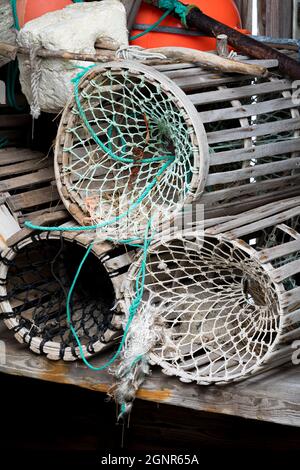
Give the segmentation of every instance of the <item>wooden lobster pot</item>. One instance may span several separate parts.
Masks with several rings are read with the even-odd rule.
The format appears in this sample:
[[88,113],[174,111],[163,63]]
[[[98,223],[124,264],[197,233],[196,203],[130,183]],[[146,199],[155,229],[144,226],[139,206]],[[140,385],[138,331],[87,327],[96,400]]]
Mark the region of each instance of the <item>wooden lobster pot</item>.
[[[160,365],[164,373],[177,376],[184,382],[195,381],[202,385],[226,383],[241,380],[279,365],[292,361],[294,341],[300,340],[300,197],[266,205],[259,209],[251,210],[212,227],[208,221],[205,231],[197,231],[171,239],[163,238],[151,247],[148,254],[143,301],[138,315],[143,315],[143,309],[152,308],[152,313],[156,318],[156,328],[161,328],[160,342],[151,345],[150,359],[152,363]],[[134,280],[141,261],[138,257],[130,270],[125,288],[127,311],[134,296]]]
[[[121,239],[143,236],[150,217],[158,224],[163,219],[170,219],[181,210],[184,205],[195,201],[202,191],[207,171],[208,148],[204,129],[194,107],[176,84],[154,69],[140,64],[136,61],[122,61],[100,65],[88,71],[78,83],[78,97],[71,97],[63,113],[56,141],[55,156],[55,170],[58,190],[67,209],[82,226],[113,220],[121,214],[125,214],[129,207],[136,204],[135,210],[130,210],[128,216],[122,218],[121,224],[109,225],[105,230],[106,236]],[[165,169],[167,155],[175,159]],[[105,151],[101,146],[101,142],[107,147]]]
[[[241,212],[241,200],[243,200],[243,210],[287,197],[299,194],[300,137],[299,101],[292,81],[282,78],[254,78],[246,76],[214,73],[188,64],[164,65],[158,68],[177,84],[183,90],[194,105],[205,128],[209,149],[209,169],[205,179],[205,188],[202,196],[197,200],[204,205],[207,218]],[[272,69],[277,64],[273,61],[252,61]]]
[[[71,361],[78,359],[81,355],[78,346],[70,331],[66,311],[66,297],[79,265],[87,248],[93,240],[94,234],[87,235],[81,232],[35,232],[25,228],[12,237],[8,242],[9,246],[1,255],[0,271],[1,283],[0,289],[2,317],[6,326],[14,332],[17,340],[28,345],[31,350],[39,354],[45,354],[49,359]],[[119,335],[118,317],[121,313],[118,302],[122,296],[122,285],[125,274],[130,264],[132,254],[124,247],[115,247],[107,242],[95,243],[87,261],[82,270],[71,301],[72,323],[82,344],[84,356],[88,357],[97,353],[111,345]],[[42,216],[35,221],[39,224],[54,224],[59,225],[69,216],[63,211]],[[75,226],[70,222],[65,224],[66,228]]]
[[[184,91],[187,96],[184,100],[180,94],[180,100],[191,113],[195,131],[194,145],[199,148],[200,162],[196,158],[193,172],[193,198],[186,198],[186,205],[196,200],[200,204],[204,204],[206,217],[211,218],[239,213],[241,209],[241,200],[245,210],[273,201],[299,194],[300,128],[299,103],[293,89],[294,85],[292,81],[275,77],[271,75],[267,78],[256,78],[245,75],[233,75],[210,72],[202,68],[185,64],[178,65],[162,65],[156,68],[171,80],[164,83],[165,88],[174,91],[173,82]],[[71,100],[63,115],[56,147],[56,174],[59,191],[66,206],[80,223],[86,223],[89,213],[79,192],[72,191],[72,186],[78,184],[78,173],[73,153],[87,149],[76,148],[76,135],[69,130],[79,125],[73,100]],[[93,156],[90,161],[86,158],[84,167],[77,167],[88,174],[89,166],[93,169],[95,162]],[[271,69],[277,65],[276,61],[255,61],[262,65]],[[88,88],[88,76],[80,85],[80,92],[84,93]],[[108,137],[104,129],[100,137],[106,141]],[[198,114],[198,121],[191,109],[193,104]],[[120,139],[119,148],[125,143]],[[71,168],[69,172],[63,169],[64,164],[67,169]],[[83,181],[83,189],[88,184]],[[90,71],[90,80],[94,77]],[[188,97],[190,108],[186,103]],[[97,105],[95,100],[95,108],[97,114]],[[153,74],[148,67],[149,74]]]

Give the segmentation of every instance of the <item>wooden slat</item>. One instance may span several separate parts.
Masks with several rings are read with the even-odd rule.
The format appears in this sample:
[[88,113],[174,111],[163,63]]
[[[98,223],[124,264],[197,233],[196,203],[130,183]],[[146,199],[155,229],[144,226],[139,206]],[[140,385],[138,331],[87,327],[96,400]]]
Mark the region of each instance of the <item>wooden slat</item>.
[[256,146],[248,149],[242,149],[232,150],[224,152],[216,152],[212,153],[210,157],[211,165],[223,165],[229,163],[242,162],[252,160],[258,160],[262,158],[274,156],[278,156],[284,154],[288,154],[294,152],[300,151],[300,138],[292,138],[289,140]]
[[[181,89],[187,93],[190,92],[207,88],[209,88],[223,84],[229,84],[238,83],[240,84],[242,80],[240,76],[234,77],[229,78],[225,76],[221,77],[221,76],[210,77],[206,75],[191,76],[190,74],[186,74],[186,76],[178,78],[175,80],[172,78]],[[243,79],[248,79],[251,77],[244,76]]]
[[272,175],[295,169],[300,167],[300,157],[298,158],[292,158],[277,162],[267,163],[266,164],[250,166],[239,170],[227,171],[225,172],[213,173],[208,176],[207,182],[207,186],[218,184],[224,184],[233,182],[238,181],[242,181],[248,179],[262,177],[260,176]]
[[[57,224],[57,226],[70,219],[68,212],[65,210],[62,211],[48,212],[39,217],[34,220],[34,224],[41,225]],[[10,248],[25,239],[34,232],[32,229],[24,228],[15,234],[8,240],[7,244]],[[35,192],[39,191],[41,190],[38,190]]]
[[[265,263],[273,261],[281,257],[286,256],[290,254],[292,254],[298,251],[300,252],[300,239],[297,240],[285,243],[281,245],[275,246],[271,248],[260,251],[258,255],[258,259],[262,262]],[[299,265],[299,260],[298,263]]]
[[229,221],[212,228],[207,231],[211,234],[218,234],[226,232],[240,227],[244,225],[248,225],[254,222],[261,220],[279,213],[285,210],[285,211],[299,206],[300,204],[300,197],[295,198],[291,198],[287,200],[282,201],[268,204],[256,209],[244,212],[244,210],[240,216]]
[[300,262],[298,258],[297,260],[290,262],[279,268],[275,269],[272,273],[272,279],[279,283],[290,277],[291,277],[299,273],[300,269]]
[[299,304],[300,304],[300,287],[297,288],[292,290],[285,293],[284,296],[284,300],[287,306],[293,306]]
[[277,99],[256,103],[249,105],[243,105],[235,107],[207,111],[203,112],[198,112],[200,117],[204,123],[208,123],[235,119],[244,118],[255,116],[262,114],[271,113],[276,111],[289,109],[298,108],[299,106],[295,101],[290,98],[279,98]]
[[35,160],[31,160],[15,164],[8,165],[4,166],[0,166],[0,178],[4,178],[3,177],[16,175],[24,173],[32,173],[32,171],[44,168],[48,166],[48,161],[45,159],[37,159]]
[[210,204],[222,201],[228,200],[242,196],[253,194],[257,194],[261,192],[264,192],[272,190],[277,192],[279,188],[291,187],[292,184],[299,186],[300,182],[300,175],[295,176],[289,176],[277,178],[255,183],[251,183],[238,186],[231,187],[224,189],[211,192],[212,193],[208,192],[201,197],[201,202],[206,204]]
[[293,4],[293,0],[265,0],[266,6],[266,35],[277,38],[279,37],[286,38],[292,38],[292,20]]
[[[265,193],[263,192],[259,195],[253,196],[249,196],[243,199],[243,210],[245,211],[260,207],[266,204],[273,202],[280,201],[284,199],[300,195],[300,185],[296,186],[287,187],[279,190],[274,188],[274,189]],[[220,206],[216,205],[212,207],[208,206],[205,211],[205,215],[207,218],[214,217],[222,217],[225,215],[240,215],[241,211],[241,203],[240,198],[236,197],[230,202],[224,203]]]
[[0,181],[0,192],[4,191],[8,191],[16,189],[20,189],[47,182],[50,182],[54,180],[54,175],[52,169],[46,168],[48,169],[43,169],[36,172],[28,175],[21,176],[13,178],[6,180]]
[[26,213],[26,215],[22,215],[18,217],[18,221],[20,225],[23,225],[25,221],[32,220],[45,214],[51,212],[51,213],[56,212],[62,211],[64,210],[64,206],[65,205],[56,203],[53,207],[46,208],[44,209]]
[[211,132],[207,134],[208,144],[216,144],[222,142],[229,142],[238,140],[267,135],[276,135],[277,133],[286,132],[292,131],[300,129],[300,119],[298,118],[291,119],[281,120],[264,124],[252,125],[247,128],[242,127],[219,131]]
[[1,149],[0,152],[0,166],[9,165],[14,163],[25,162],[23,161],[34,160],[39,158],[43,158],[45,157],[42,153],[38,152],[34,152],[28,149],[8,148],[6,149]]
[[[177,378],[164,376],[159,368],[155,368],[138,392],[137,398],[144,400],[188,408],[194,410],[199,410],[222,414],[240,416],[247,418],[284,424],[291,426],[300,426],[300,408],[299,404],[300,384],[300,368],[290,365],[265,373],[258,377],[253,377],[243,382],[235,384],[230,384],[225,387],[202,387],[195,384],[183,384]],[[6,350],[6,360],[0,363],[0,370],[4,373],[29,377],[64,384],[70,384],[102,393],[108,392],[112,385],[112,376],[106,371],[100,374],[91,374],[84,364],[80,362],[73,364],[52,362],[41,356],[35,356],[23,345],[17,343],[10,332],[4,326],[0,326],[1,339],[5,340]],[[111,351],[90,359],[93,365],[98,368],[111,358]]]
[[252,31],[253,21],[252,15],[253,7],[253,0],[235,0],[235,4],[236,3],[240,13],[243,28]]
[[240,99],[246,97],[252,97],[255,89],[255,95],[259,95],[269,93],[291,90],[292,86],[292,82],[288,80],[278,80],[280,81],[263,83],[255,86],[251,85],[233,88],[227,90],[213,91],[201,93],[194,94],[188,95],[194,105],[202,105],[206,104],[219,103],[225,101],[230,101],[234,99]]
[[251,223],[230,231],[231,232],[226,232],[226,236],[230,236],[230,238],[239,238],[249,234],[251,234],[286,221],[288,219],[300,215],[300,204],[299,206],[267,218]]
[[33,207],[44,204],[49,203],[53,203],[59,200],[59,195],[55,187],[47,186],[49,187],[42,188],[13,196],[7,199],[7,203],[11,210],[15,211],[33,208]]

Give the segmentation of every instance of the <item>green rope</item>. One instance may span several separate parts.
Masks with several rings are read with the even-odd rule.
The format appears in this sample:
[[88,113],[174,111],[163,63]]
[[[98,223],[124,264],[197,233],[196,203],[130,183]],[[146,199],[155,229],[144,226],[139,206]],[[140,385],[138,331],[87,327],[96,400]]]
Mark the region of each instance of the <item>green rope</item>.
[[[79,88],[79,84],[83,76],[90,70],[96,66],[92,65],[93,66],[88,67],[79,73],[72,81],[74,85],[74,94],[75,100],[78,110],[80,116],[95,143],[106,153],[113,159],[120,162],[125,163],[135,163],[135,160],[132,158],[127,158],[119,157],[113,153],[111,149],[104,144],[99,138],[92,127],[81,105],[80,99]],[[156,162],[168,160],[175,160],[175,156],[167,155],[165,156],[157,157],[153,157],[149,159],[141,159],[139,163],[143,163],[150,164]]]
[[193,5],[186,5],[177,0],[159,0],[158,8],[163,9],[170,10],[173,12],[180,18],[181,22],[185,28],[187,28],[187,24],[186,19],[189,12],[192,8],[198,8]]
[[[128,210],[121,214],[108,221],[105,221],[95,225],[78,227],[52,227],[54,226],[49,227],[36,225],[31,222],[27,221],[25,222],[24,226],[33,230],[46,231],[74,232],[78,232],[95,230],[106,227],[115,223],[127,216],[140,205],[143,200],[147,197],[150,192],[157,183],[159,179],[165,171],[173,161],[167,161],[158,172],[157,175],[146,188],[136,201],[130,206]],[[126,241],[123,242],[126,243]]]
[[[80,355],[85,365],[90,369],[97,372],[104,371],[113,364],[120,355],[122,351],[133,320],[136,314],[142,300],[144,289],[146,270],[146,265],[148,249],[152,241],[153,235],[149,237],[149,233],[151,225],[151,219],[147,226],[145,233],[144,242],[142,246],[139,247],[143,249],[143,256],[141,264],[136,280],[136,295],[129,309],[129,315],[122,339],[116,352],[105,364],[99,367],[94,366],[86,359],[81,342],[72,323],[71,306],[72,295],[82,268],[88,257],[93,247],[93,242],[88,248],[80,264],[67,297],[66,309],[67,313],[67,320],[71,331],[77,343],[80,353]],[[139,360],[140,358],[135,359]]]
[[0,149],[5,148],[7,146],[9,142],[7,138],[0,137]]
[[14,22],[14,25],[17,30],[20,30],[20,26],[17,11],[17,0],[10,0],[10,2],[12,10]]
[[171,9],[169,10],[167,10],[157,21],[144,31],[136,35],[130,37],[130,41],[133,41],[151,32],[152,31],[163,22],[163,21],[173,10]]
[[158,6],[161,9],[165,9],[166,11],[157,21],[144,31],[134,36],[130,37],[130,42],[144,36],[152,31],[164,21],[166,17],[170,15],[173,12],[179,16],[182,23],[185,28],[187,28],[186,17],[188,13],[193,5],[185,5],[177,0],[160,0]]
[[[94,242],[90,244],[78,268],[67,296],[66,306],[67,318],[68,324],[78,346],[81,358],[87,367],[94,371],[103,371],[113,364],[122,351],[132,322],[136,314],[143,297],[146,271],[146,263],[148,250],[154,235],[149,236],[152,222],[150,219],[145,230],[143,245],[137,243],[138,239],[117,240],[122,243],[143,249],[143,255],[141,265],[136,280],[136,294],[129,309],[129,315],[122,339],[117,351],[111,359],[107,363],[100,367],[95,367],[89,363],[85,356],[82,344],[72,323],[71,305],[73,293],[80,273],[88,257],[92,250]],[[141,163],[150,163],[161,161],[165,162],[158,171],[156,175],[139,196],[125,212],[111,219],[92,226],[78,227],[47,227],[35,225],[28,221],[25,222],[25,226],[33,230],[45,231],[76,232],[95,230],[115,223],[127,216],[138,207],[149,194],[165,171],[170,165],[174,163],[175,157],[167,156],[141,160]],[[123,163],[134,163],[133,159],[126,158],[115,155],[110,148],[106,147],[102,141],[100,140],[91,126],[82,107],[80,100],[79,88],[79,82],[86,73],[86,69],[73,80],[74,86],[74,95],[79,115],[96,144],[101,148],[112,158]],[[108,128],[108,135],[113,130]],[[122,152],[123,154],[124,143],[122,141]],[[139,356],[134,363],[140,360]]]

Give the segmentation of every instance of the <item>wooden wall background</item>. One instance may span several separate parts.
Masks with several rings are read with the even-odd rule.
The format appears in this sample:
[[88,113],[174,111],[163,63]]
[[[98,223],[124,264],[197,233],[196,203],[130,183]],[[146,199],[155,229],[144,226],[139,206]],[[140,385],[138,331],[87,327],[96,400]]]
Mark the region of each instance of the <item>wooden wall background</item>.
[[[293,0],[258,0],[259,34],[267,36],[290,38],[293,36]],[[235,0],[241,14],[243,23],[243,27],[252,30],[252,18],[253,0]]]

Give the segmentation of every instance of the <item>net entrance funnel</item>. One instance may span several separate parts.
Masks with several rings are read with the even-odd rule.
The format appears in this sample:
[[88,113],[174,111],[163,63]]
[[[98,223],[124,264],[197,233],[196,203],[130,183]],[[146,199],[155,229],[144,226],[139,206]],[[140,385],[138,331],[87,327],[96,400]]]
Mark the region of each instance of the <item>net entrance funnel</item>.
[[[137,318],[145,316],[150,308],[153,319],[151,330],[160,332],[155,343],[149,342],[149,357],[152,364],[160,365],[166,374],[177,376],[184,382],[196,382],[202,385],[227,383],[243,379],[290,361],[293,354],[292,343],[300,337],[299,309],[300,301],[300,290],[299,197],[262,207],[261,211],[250,211],[230,221],[191,235],[162,240],[152,245],[148,253],[143,300]],[[135,295],[134,282],[141,258],[137,258],[129,271],[125,294],[127,311]]]
[[111,63],[91,68],[74,85],[74,95],[70,100],[62,116],[56,146],[55,166],[59,192],[67,208],[81,225],[98,225],[99,231],[105,236],[120,240],[139,236],[144,233],[150,218],[153,226],[159,226],[162,221],[171,220],[185,205],[194,201],[203,190],[208,169],[208,147],[205,131],[195,107],[175,83],[154,69],[134,62],[125,61],[121,63]]

